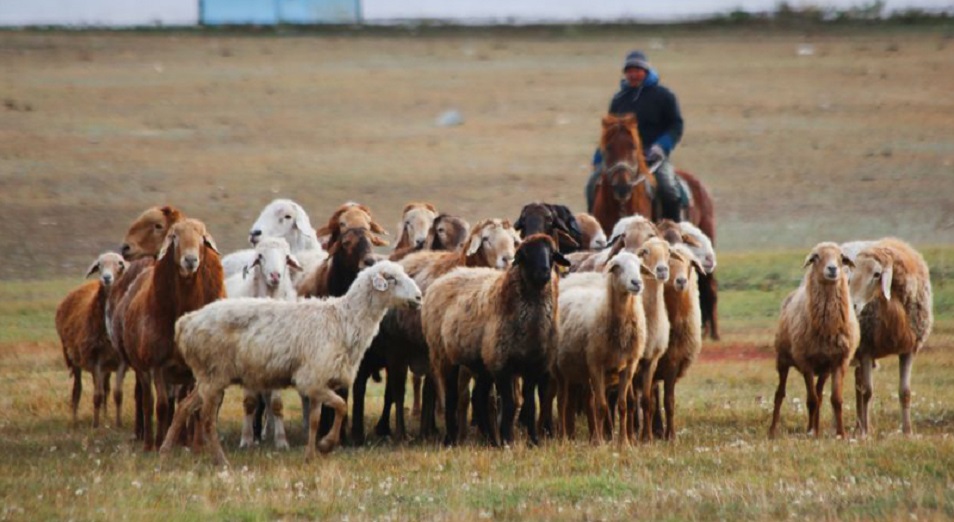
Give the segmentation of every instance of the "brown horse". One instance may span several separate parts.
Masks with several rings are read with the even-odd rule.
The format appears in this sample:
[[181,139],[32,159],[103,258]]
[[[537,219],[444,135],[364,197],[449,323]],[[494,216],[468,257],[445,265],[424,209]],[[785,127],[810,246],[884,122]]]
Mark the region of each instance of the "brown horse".
[[[655,222],[661,219],[661,206],[653,201],[651,194],[656,185],[656,179],[644,163],[642,146],[637,131],[637,123],[634,115],[616,116],[611,114],[603,117],[602,124],[601,148],[605,166],[597,185],[592,214],[599,222],[605,233],[610,237],[614,224],[622,218],[635,214],[646,216]],[[676,174],[689,187],[691,203],[688,208],[683,210],[683,219],[695,225],[715,243],[715,221],[713,201],[704,185],[693,174],[677,169]],[[703,321],[706,332],[714,339],[719,338],[716,307],[716,292],[717,284],[712,274],[700,276],[700,287]]]
[[604,168],[597,184],[593,208],[593,214],[602,227],[607,237],[611,234],[613,226],[621,218],[636,214],[652,216],[653,207],[650,195],[650,187],[655,187],[655,178],[646,165],[643,155],[641,143],[636,128],[636,120],[634,115],[628,114],[621,117],[610,115],[605,116],[602,121],[602,133],[600,146],[604,157]]

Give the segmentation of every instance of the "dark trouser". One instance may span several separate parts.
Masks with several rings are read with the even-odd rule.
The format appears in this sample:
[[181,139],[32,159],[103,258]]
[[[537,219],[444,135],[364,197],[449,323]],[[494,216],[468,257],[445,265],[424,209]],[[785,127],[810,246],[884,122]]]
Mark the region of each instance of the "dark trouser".
[[[681,204],[681,198],[676,183],[674,168],[669,161],[665,160],[656,171],[655,175],[657,182],[657,196],[660,200],[662,209],[662,218],[670,219],[676,222],[680,222]],[[588,212],[592,213],[596,187],[600,178],[601,168],[597,168],[591,175],[586,184],[585,191]]]

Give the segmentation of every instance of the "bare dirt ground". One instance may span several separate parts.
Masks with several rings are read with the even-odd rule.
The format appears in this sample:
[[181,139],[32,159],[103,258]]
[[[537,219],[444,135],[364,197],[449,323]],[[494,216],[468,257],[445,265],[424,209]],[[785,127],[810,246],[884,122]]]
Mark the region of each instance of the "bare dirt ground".
[[[674,157],[676,164],[701,176],[716,198],[719,249],[758,250],[784,247],[806,248],[818,241],[896,234],[922,245],[954,242],[954,41],[940,29],[797,33],[748,30],[636,30],[607,34],[570,32],[560,37],[521,33],[421,37],[174,34],[0,32],[0,280],[78,276],[99,252],[116,246],[130,221],[147,206],[168,202],[207,222],[223,251],[243,247],[249,226],[265,203],[278,196],[300,201],[318,223],[346,199],[368,203],[383,222],[393,226],[405,202],[422,199],[472,220],[493,216],[515,218],[524,202],[545,199],[583,210],[582,190],[602,115],[617,85],[620,60],[629,49],[644,48],[681,101],[687,132]],[[438,115],[451,108],[462,112],[464,125],[446,128],[434,124]]]

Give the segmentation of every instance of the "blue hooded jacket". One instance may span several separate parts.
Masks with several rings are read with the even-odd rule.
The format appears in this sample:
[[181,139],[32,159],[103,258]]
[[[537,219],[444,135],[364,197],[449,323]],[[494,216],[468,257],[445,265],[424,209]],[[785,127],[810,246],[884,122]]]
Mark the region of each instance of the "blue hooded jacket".
[[[638,132],[644,151],[648,151],[653,145],[658,145],[669,155],[681,139],[683,131],[683,121],[677,99],[671,91],[659,83],[659,74],[653,69],[649,69],[646,78],[640,86],[632,88],[624,78],[620,83],[620,89],[612,98],[608,112],[615,115],[636,114]],[[594,164],[599,164],[602,160],[598,151],[594,158]]]

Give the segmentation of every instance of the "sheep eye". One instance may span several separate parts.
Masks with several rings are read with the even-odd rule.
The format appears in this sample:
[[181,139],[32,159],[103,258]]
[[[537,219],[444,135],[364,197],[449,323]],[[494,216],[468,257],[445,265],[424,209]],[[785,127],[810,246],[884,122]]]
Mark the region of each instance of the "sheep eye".
[[162,230],[163,227],[162,224],[157,223],[157,224],[154,225],[154,228],[157,230]]
[[880,279],[881,277],[881,272],[876,272],[873,274],[873,278],[876,279]]

